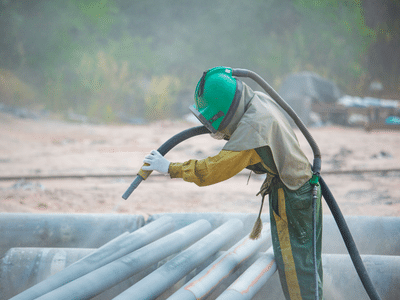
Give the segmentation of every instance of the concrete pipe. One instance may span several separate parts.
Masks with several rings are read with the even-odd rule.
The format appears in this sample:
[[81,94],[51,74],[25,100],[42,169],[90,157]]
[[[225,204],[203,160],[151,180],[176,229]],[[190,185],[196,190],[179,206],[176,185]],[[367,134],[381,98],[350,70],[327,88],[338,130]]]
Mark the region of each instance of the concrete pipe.
[[192,224],[161,238],[156,241],[141,248],[85,275],[50,292],[36,299],[47,300],[89,299],[101,293],[123,281],[137,273],[149,267],[155,263],[187,247],[211,231],[211,225],[206,220],[200,220]]
[[276,262],[275,261],[272,246],[267,252],[262,254],[246,271],[217,298],[217,300],[248,300],[252,299],[255,295],[277,270]]
[[[366,299],[369,298],[356,272],[348,255],[342,255],[324,254],[322,259],[324,270],[324,299],[341,300]],[[363,255],[362,259],[369,275],[381,298],[385,300],[395,300],[399,299],[400,293],[400,256]]]
[[135,215],[107,214],[47,214],[13,213],[0,213],[0,231],[2,235],[0,242],[0,259],[10,248],[23,247],[32,247],[89,248],[97,248],[126,231],[131,232],[145,225],[143,216]]
[[[253,214],[249,213],[216,213],[170,213],[154,214],[149,217],[147,222],[151,222],[161,217],[166,216],[171,216],[175,221],[177,228],[181,228],[196,221],[201,219],[206,220],[211,224],[213,229],[215,229],[223,224],[227,221],[231,219],[238,219],[242,221],[244,226],[242,231],[237,233],[236,239],[232,240],[232,243],[227,245],[223,250],[227,250],[233,245],[238,242],[241,238],[250,232],[257,218],[258,214],[256,213]],[[262,220],[264,224],[269,223],[269,214],[262,214]],[[264,250],[268,249],[270,245],[267,245]]]
[[[369,299],[369,298],[357,274],[349,256],[342,254],[323,254],[322,258],[324,278],[323,289],[324,299],[337,300]],[[400,256],[361,255],[362,259],[374,285],[382,300],[398,300],[400,293]],[[278,272],[276,272],[262,287],[251,300],[263,300],[268,299],[281,300],[285,300],[279,280]]]
[[184,251],[179,254],[164,265],[149,275],[115,298],[115,300],[131,299],[135,299],[139,300],[144,299],[154,299],[160,295],[176,283],[192,270],[202,263],[209,257],[218,252],[220,248],[230,241],[243,227],[243,223],[237,219],[231,219],[194,244]]
[[264,225],[261,237],[257,240],[250,240],[247,236],[240,241],[235,245],[223,256],[218,259],[212,264],[205,269],[196,276],[188,283],[171,296],[168,300],[191,300],[202,299],[206,297],[226,278],[233,272],[235,268],[250,257],[256,254],[263,245],[265,243],[270,239],[270,227],[268,223],[268,226]]
[[[397,229],[400,228],[400,218],[396,217],[355,216],[345,216],[346,221],[361,254],[388,255],[400,255],[400,231]],[[149,222],[153,221],[163,216],[167,215],[173,217],[176,223],[178,229],[200,219],[204,219],[210,222],[214,229],[233,217],[242,220],[244,224],[244,233],[238,236],[238,240],[246,233],[250,232],[258,214],[225,213],[169,213],[167,214],[156,214],[149,217]],[[323,253],[340,254],[346,254],[348,253],[335,221],[331,215],[324,215],[322,250]],[[263,214],[262,219],[264,223],[269,223],[269,214]]]
[[[7,300],[50,275],[58,271],[64,267],[68,267],[72,263],[93,252],[96,249],[74,248],[12,248],[7,253],[3,260],[2,271],[0,274],[0,300]],[[144,270],[138,273],[110,289],[91,299],[94,300],[108,300],[113,298],[158,268],[164,262],[159,262]],[[39,261],[38,265],[35,264]],[[29,269],[27,272],[27,266]]]
[[74,248],[11,248],[5,255],[0,266],[0,300],[7,300],[14,296],[50,276],[62,270],[69,265],[94,251],[94,249]]
[[13,298],[13,300],[31,300],[43,295],[82,276],[134,251],[154,241],[171,232],[174,228],[174,222],[172,218],[165,216],[131,233],[127,232],[107,243],[92,253],[63,270],[30,288]]
[[[395,255],[400,256],[400,218],[396,217],[384,217],[362,216],[345,216],[345,219],[351,232],[360,254],[383,255]],[[322,246],[322,253],[339,254],[348,254],[345,244],[337,226],[332,216],[326,215],[324,218]]]

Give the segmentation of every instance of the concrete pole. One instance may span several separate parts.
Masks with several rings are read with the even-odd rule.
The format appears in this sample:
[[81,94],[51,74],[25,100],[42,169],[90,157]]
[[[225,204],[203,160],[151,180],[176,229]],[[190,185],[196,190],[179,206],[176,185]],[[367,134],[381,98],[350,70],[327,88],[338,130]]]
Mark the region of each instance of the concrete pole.
[[165,216],[131,233],[125,233],[109,242],[92,253],[43,281],[37,284],[14,297],[12,300],[31,300],[41,296],[80,277],[89,273],[146,245],[160,238],[174,229],[174,222],[172,218]]
[[159,261],[187,247],[211,231],[211,227],[210,223],[204,220],[199,221],[172,233],[125,256],[91,272],[44,295],[36,299],[40,300],[52,300],[89,299],[101,293]]
[[205,261],[209,257],[218,252],[220,248],[233,239],[235,235],[243,229],[243,223],[237,219],[232,219],[227,222],[203,238],[168,262],[115,298],[115,300],[132,300],[155,299],[181,279],[192,270]]
[[167,299],[169,300],[190,300],[203,299],[209,295],[218,285],[232,273],[235,268],[247,259],[255,254],[270,238],[270,228],[269,224],[264,224],[261,236],[258,240],[250,240],[248,236],[244,238],[227,251],[225,255],[219,258],[212,264],[206,268],[196,276],[187,284]]
[[255,295],[263,286],[277,270],[276,262],[275,261],[272,246],[268,251],[264,253],[233,283],[216,299],[219,300],[251,300]]

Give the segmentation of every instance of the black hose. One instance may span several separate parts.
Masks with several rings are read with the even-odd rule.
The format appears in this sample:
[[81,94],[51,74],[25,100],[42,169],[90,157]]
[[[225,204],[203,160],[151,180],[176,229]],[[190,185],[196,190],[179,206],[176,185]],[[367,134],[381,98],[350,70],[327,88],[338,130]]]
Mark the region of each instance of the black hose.
[[312,198],[312,208],[313,216],[312,214],[313,233],[312,237],[313,255],[314,273],[315,295],[315,300],[319,300],[319,275],[318,271],[317,252],[317,210],[318,190],[318,186],[316,183],[313,187]]
[[346,222],[336,201],[330,190],[325,182],[321,176],[319,179],[321,186],[321,191],[327,204],[330,209],[335,220],[337,224],[342,236],[355,268],[364,287],[371,300],[376,300],[381,299],[374,286],[363,263],[356,245],[349,229]]
[[[381,299],[371,281],[363,263],[355,243],[349,230],[345,220],[333,196],[325,182],[320,176],[321,164],[321,154],[317,144],[302,121],[294,111],[281,97],[264,79],[254,72],[246,69],[232,69],[232,75],[239,77],[248,77],[254,80],[284,109],[293,120],[305,137],[310,145],[314,154],[313,167],[312,167],[314,175],[318,177],[321,185],[321,191],[335,219],[347,248],[354,265],[361,280],[371,300],[379,300]],[[313,228],[313,243],[314,265],[316,256],[315,247],[315,238],[316,240],[315,228]],[[316,284],[316,300],[319,296],[317,291],[318,287]],[[316,226],[314,218],[313,220],[313,227]],[[314,271],[316,274],[316,269]]]
[[[205,134],[211,132],[204,126],[197,126],[185,130],[173,136],[160,146],[157,150],[163,157],[167,153],[174,147],[185,140],[198,135]],[[121,197],[126,200],[144,179],[142,176],[138,175],[126,191]]]
[[185,130],[175,135],[168,140],[157,149],[157,150],[160,154],[164,156],[167,153],[174,147],[185,140],[195,136],[203,134],[210,133],[210,131],[204,126],[197,126]]
[[313,170],[314,174],[319,174],[321,167],[321,153],[319,148],[316,142],[310,133],[305,125],[295,112],[283,99],[264,79],[254,72],[249,70],[243,69],[232,69],[232,75],[239,77],[247,77],[252,79],[256,82],[277,102],[288,114],[293,120],[304,136],[310,145],[312,149],[314,157],[313,164]]

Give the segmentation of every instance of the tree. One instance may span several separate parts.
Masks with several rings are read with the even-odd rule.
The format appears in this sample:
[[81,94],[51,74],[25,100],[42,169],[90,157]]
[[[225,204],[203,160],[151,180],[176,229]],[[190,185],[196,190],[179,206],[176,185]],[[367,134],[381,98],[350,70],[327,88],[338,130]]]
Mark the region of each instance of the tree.
[[388,95],[396,97],[400,91],[400,17],[400,1],[396,0],[383,0],[379,1],[369,0],[364,0],[363,5],[365,12],[365,19],[368,26],[374,29],[374,35],[375,41],[368,50],[365,64],[369,72],[368,81],[370,82],[376,80],[382,82]]

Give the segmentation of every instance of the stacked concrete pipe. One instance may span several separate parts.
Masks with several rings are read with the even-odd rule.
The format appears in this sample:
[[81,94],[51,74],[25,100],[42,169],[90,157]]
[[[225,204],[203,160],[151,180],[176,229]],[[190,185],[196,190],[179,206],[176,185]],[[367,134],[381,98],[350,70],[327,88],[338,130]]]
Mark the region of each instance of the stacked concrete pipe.
[[[268,217],[263,215],[264,226],[262,237],[255,241],[250,241],[247,236],[257,215],[248,214],[194,213],[190,214],[165,214],[153,215],[145,222],[142,216],[116,215],[64,215],[1,214],[0,223],[0,245],[3,252],[0,268],[0,300],[11,299],[161,299],[198,299],[202,298],[223,300],[268,299],[284,299],[277,273],[270,241]],[[400,292],[400,218],[380,217],[354,217],[346,218],[368,271],[382,298],[387,300],[398,299]],[[324,216],[323,256],[324,276],[324,298],[329,299],[368,299],[347,253],[340,235],[331,216]],[[104,231],[104,235],[98,234],[96,230]]]

